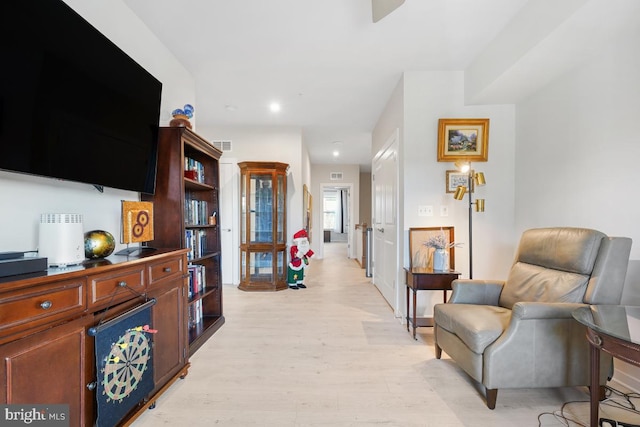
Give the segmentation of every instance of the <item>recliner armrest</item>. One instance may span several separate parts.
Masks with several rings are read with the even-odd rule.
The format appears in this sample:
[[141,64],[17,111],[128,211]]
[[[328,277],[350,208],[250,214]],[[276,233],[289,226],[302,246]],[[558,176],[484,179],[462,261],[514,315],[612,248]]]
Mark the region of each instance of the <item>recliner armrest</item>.
[[504,281],[500,281],[467,279],[457,279],[452,282],[452,286],[453,294],[447,303],[468,304],[490,305],[497,306],[499,301],[500,294],[504,285]]
[[512,309],[512,322],[516,319],[553,319],[572,318],[572,312],[578,308],[586,306],[586,304],[578,303],[554,303],[532,302],[517,302]]

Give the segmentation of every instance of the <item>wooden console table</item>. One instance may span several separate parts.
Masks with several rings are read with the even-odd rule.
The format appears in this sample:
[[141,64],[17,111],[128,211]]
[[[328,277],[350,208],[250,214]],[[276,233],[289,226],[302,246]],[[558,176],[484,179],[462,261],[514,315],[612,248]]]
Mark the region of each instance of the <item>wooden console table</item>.
[[[416,339],[416,327],[433,326],[433,318],[429,317],[416,318],[416,309],[417,291],[426,290],[443,290],[443,301],[446,302],[446,291],[452,290],[451,286],[452,282],[460,276],[460,273],[452,270],[441,271],[437,271],[427,268],[405,268],[406,300],[406,308],[407,332],[411,324],[413,328],[413,338]],[[413,291],[412,306],[412,311],[410,315],[410,290]]]
[[582,307],[573,312],[573,317],[587,328],[587,339],[590,345],[590,371],[591,375],[590,396],[590,426],[598,426],[599,401],[601,397],[599,392],[600,356],[600,350],[605,351],[614,357],[636,366],[640,366],[640,337],[637,325],[640,321],[640,307],[605,305]]

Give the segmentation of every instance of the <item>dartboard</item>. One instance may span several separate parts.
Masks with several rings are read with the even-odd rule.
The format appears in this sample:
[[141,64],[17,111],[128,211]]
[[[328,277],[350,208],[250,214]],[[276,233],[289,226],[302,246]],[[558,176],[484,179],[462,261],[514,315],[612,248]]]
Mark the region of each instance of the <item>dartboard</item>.
[[111,346],[111,349],[105,361],[105,366],[102,370],[103,376],[103,394],[108,396],[107,401],[121,402],[125,398],[136,388],[146,369],[150,358],[150,343],[144,332],[135,330],[128,330],[118,341]]

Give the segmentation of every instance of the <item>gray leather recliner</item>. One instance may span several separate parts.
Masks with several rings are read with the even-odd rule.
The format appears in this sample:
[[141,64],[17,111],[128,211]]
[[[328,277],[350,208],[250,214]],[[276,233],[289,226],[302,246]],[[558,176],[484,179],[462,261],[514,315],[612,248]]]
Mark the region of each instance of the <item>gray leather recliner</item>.
[[[620,304],[632,241],[625,237],[609,237],[599,231],[580,228],[561,227],[532,229],[523,233],[511,270],[506,281],[476,280],[457,280],[453,282],[453,293],[448,302],[434,306],[434,328],[436,357],[440,359],[443,350],[473,378],[486,388],[487,407],[494,410],[498,389],[577,386],[590,385],[589,360],[589,348],[585,337],[586,329],[571,317],[572,310],[585,305]],[[611,357],[604,353],[601,358],[601,386],[611,377],[613,366]]]

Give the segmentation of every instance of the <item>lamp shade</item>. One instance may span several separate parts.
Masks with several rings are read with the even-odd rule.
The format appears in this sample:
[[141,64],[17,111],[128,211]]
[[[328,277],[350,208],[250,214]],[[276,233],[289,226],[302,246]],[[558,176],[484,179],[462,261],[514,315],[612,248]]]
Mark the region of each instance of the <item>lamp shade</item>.
[[475,208],[476,212],[484,212],[485,210],[485,199],[476,199],[475,204]]
[[464,197],[467,190],[468,189],[464,186],[458,186],[456,189],[453,197],[457,200],[462,200]]
[[486,183],[485,177],[483,172],[476,172],[474,176],[474,180],[476,185],[481,186],[485,185]]

